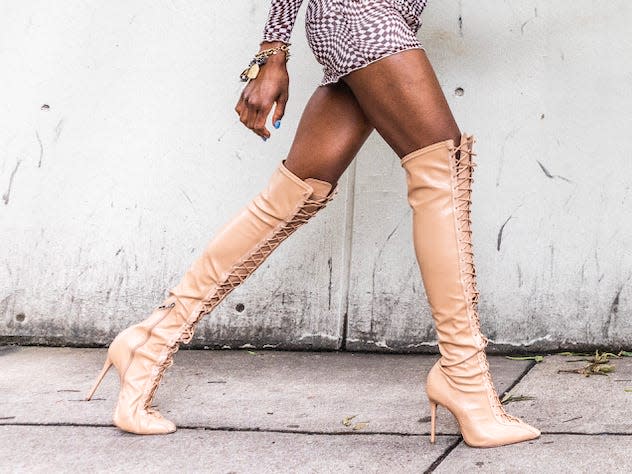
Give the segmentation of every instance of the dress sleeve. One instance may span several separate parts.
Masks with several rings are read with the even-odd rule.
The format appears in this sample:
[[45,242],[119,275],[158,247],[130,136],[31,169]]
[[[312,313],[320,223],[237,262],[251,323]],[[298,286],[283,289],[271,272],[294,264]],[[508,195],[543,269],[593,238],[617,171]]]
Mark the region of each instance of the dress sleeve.
[[264,28],[264,32],[262,41],[280,41],[289,44],[291,33],[299,10],[303,0],[272,0],[267,21]]

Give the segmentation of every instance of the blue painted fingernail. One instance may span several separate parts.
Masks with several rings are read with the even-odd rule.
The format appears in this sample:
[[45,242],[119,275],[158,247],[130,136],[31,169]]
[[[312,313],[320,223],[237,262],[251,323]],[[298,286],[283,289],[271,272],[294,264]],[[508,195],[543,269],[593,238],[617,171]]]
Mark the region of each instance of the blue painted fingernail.
[[277,129],[279,129],[281,125],[281,120],[277,120],[274,124],[274,127]]
[[268,138],[266,137],[262,137],[262,139],[264,142],[267,141]]

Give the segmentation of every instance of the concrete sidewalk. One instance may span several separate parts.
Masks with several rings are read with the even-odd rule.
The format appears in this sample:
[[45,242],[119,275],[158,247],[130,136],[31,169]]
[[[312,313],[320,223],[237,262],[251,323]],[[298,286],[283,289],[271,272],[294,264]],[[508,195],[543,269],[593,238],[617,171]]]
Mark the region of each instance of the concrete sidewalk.
[[425,375],[438,356],[322,352],[224,351],[193,351],[180,349],[154,400],[163,413],[178,425],[178,432],[164,436],[139,436],[125,433],[110,425],[118,387],[115,369],[110,371],[92,402],[82,400],[104,361],[105,350],[8,346],[0,348],[0,472],[161,472],[176,469],[186,472],[240,473],[245,472],[400,472],[404,473],[435,472],[620,472],[632,470],[632,393],[624,391],[632,386],[632,357],[612,361],[617,371],[606,376],[558,373],[558,369],[580,368],[584,362],[569,362],[577,357],[550,355],[540,362],[510,360],[501,356],[490,356],[490,364],[499,395],[506,391],[535,399],[509,403],[508,411],[543,430],[541,439],[500,448],[476,449],[463,444],[453,417],[445,409],[438,409],[438,443],[429,443],[429,409],[423,388]]

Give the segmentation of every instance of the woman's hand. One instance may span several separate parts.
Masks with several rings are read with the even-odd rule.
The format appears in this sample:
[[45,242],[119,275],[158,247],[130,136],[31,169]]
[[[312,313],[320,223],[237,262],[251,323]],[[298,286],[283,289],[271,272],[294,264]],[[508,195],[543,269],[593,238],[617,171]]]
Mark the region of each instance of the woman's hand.
[[[288,98],[289,80],[284,53],[278,53],[269,57],[266,63],[261,68],[258,75],[255,79],[250,80],[242,92],[235,109],[244,125],[266,140],[270,137],[270,132],[266,126],[267,118],[274,104],[276,104],[272,120],[275,128],[279,128]],[[282,43],[262,43],[261,50],[276,46]]]

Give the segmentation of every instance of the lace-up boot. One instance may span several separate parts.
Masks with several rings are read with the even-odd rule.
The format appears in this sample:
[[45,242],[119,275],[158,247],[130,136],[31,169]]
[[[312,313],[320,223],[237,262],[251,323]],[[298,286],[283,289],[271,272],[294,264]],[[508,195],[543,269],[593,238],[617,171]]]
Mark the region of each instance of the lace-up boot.
[[152,402],[166,369],[173,364],[173,358],[181,343],[189,343],[200,320],[209,313],[235,288],[257,269],[278,245],[325,206],[337,193],[337,186],[332,189],[331,183],[313,178],[301,179],[286,168],[284,159],[272,175],[266,188],[220,229],[178,284],[170,290],[167,298],[147,319],[120,332],[110,345],[104,366],[86,399],[90,399],[111,365],[116,366],[120,379],[120,390],[114,414],[114,424],[125,431],[140,434],[162,434],[174,432],[177,427],[152,407]]
[[477,289],[472,244],[471,213],[472,174],[475,164],[472,160],[474,137],[464,134],[458,147],[450,139],[415,151],[402,158],[401,163],[406,172],[408,199],[413,215],[413,240],[417,259],[438,335],[440,358],[431,369],[427,378],[426,389],[431,409],[431,442],[435,441],[437,404],[451,411],[457,420],[464,440],[468,445],[478,447],[492,447],[534,439],[540,435],[540,431],[506,412],[495,390],[485,352],[489,340],[481,333],[477,307],[479,293]]

